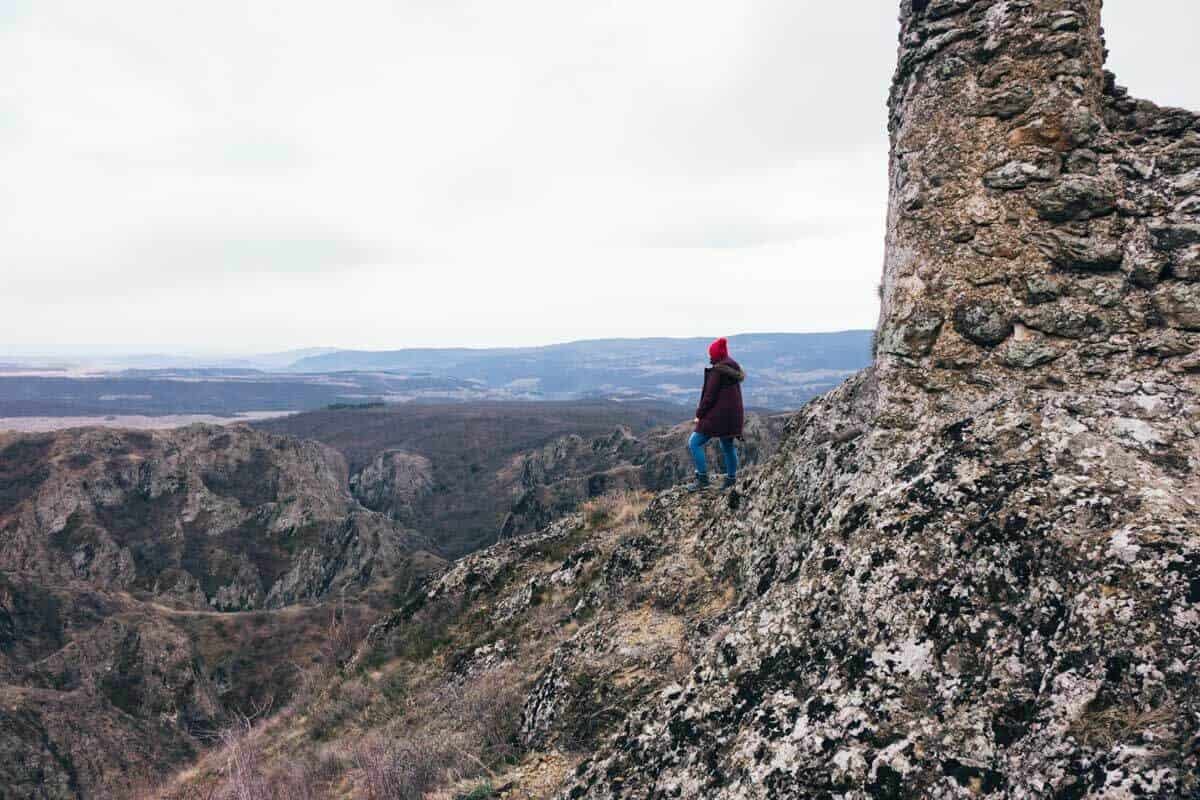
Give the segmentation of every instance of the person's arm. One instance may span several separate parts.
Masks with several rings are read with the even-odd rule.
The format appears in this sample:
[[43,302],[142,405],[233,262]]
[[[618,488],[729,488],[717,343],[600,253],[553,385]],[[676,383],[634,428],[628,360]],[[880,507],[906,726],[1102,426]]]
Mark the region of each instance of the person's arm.
[[702,420],[715,404],[716,402],[720,384],[720,378],[717,370],[709,370],[706,374],[701,399],[696,411],[696,421]]

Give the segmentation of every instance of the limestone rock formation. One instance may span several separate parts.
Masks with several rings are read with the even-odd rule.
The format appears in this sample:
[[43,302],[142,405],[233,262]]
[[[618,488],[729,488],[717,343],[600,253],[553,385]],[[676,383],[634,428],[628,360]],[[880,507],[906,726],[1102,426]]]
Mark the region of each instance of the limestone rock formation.
[[0,570],[36,578],[45,584],[83,582],[99,589],[145,593],[184,607],[228,611],[281,606],[382,580],[422,543],[417,536],[360,507],[346,491],[346,467],[339,454],[319,444],[274,436],[242,427],[194,426],[164,433],[79,429],[41,436],[22,436],[0,444],[0,465],[7,489],[0,508],[4,547],[0,552]]
[[0,439],[0,797],[123,797],[201,752],[237,713],[285,699],[296,680],[294,661],[310,659],[331,615],[320,607],[291,609],[276,615],[263,611],[330,596],[356,603],[405,585],[439,560],[422,551],[419,537],[355,503],[345,488],[346,468],[339,454],[323,446],[237,427],[195,427],[159,433],[90,429]]
[[[349,466],[354,494],[366,507],[387,514],[404,526],[417,528],[446,557],[458,557],[496,542],[507,515],[524,490],[521,457],[564,437],[576,435],[586,441],[606,437],[621,425],[640,438],[651,429],[681,420],[688,412],[676,405],[596,401],[572,403],[522,402],[518,403],[394,404],[371,408],[335,409],[299,414],[258,424],[255,428],[320,441],[341,453]],[[579,476],[619,468],[622,448],[607,448],[579,462]]]
[[426,457],[401,450],[388,450],[378,454],[373,461],[350,478],[350,489],[355,498],[365,507],[382,513],[396,520],[402,520],[411,525],[417,521],[412,507],[414,502],[430,493],[434,487],[432,462]]
[[717,503],[699,510],[666,504],[657,510],[654,540],[698,536],[713,573],[736,576],[738,600],[729,614],[697,625],[686,637],[705,636],[698,665],[685,680],[667,686],[621,723],[617,732],[571,783],[561,797],[878,797],[1184,797],[1197,790],[1197,734],[1200,730],[1200,537],[1197,529],[1196,434],[1192,432],[1200,407],[1169,386],[1130,384],[1111,404],[1086,393],[1032,390],[1002,398],[973,414],[922,421],[909,431],[877,425],[878,379],[866,374],[804,410],[775,460],[751,480],[738,507]]

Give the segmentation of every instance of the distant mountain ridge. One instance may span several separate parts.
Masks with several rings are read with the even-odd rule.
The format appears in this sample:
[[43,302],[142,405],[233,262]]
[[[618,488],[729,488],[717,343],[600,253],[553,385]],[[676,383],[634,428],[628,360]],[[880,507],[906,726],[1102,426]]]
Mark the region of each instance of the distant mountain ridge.
[[[587,340],[537,347],[515,348],[423,348],[382,351],[343,350],[299,359],[289,369],[295,372],[381,371],[416,373],[439,378],[475,381],[494,391],[514,391],[542,399],[572,399],[591,396],[628,396],[690,402],[695,394],[710,337]],[[831,333],[777,333],[730,335],[730,350],[752,376],[745,386],[749,403],[765,407],[794,408],[839,384],[844,378],[870,363],[871,331],[855,330]]]
[[[176,357],[131,358],[121,369],[75,365],[52,372],[0,374],[0,429],[4,429],[3,418],[196,414],[234,415],[246,412],[312,411],[339,404],[433,402],[622,400],[656,401],[691,407],[698,397],[709,338],[595,339],[529,348],[447,348],[382,351],[295,351],[271,355],[276,366],[261,370],[245,362],[199,363],[181,355],[174,366],[162,366]],[[742,388],[748,405],[762,409],[795,410],[871,362],[871,331],[847,331],[836,333],[734,335],[730,339],[732,352],[750,376]]]
[[[405,348],[385,351],[338,349],[296,359],[288,368],[293,371],[324,372],[340,370],[403,369],[437,369],[487,361],[498,358],[552,359],[567,355],[617,359],[629,356],[693,359],[702,355],[714,337],[651,337],[647,338],[614,338],[583,340],[529,347],[511,347]],[[848,349],[853,354],[864,342],[869,345],[871,330],[849,330],[829,333],[765,333],[728,336],[731,350],[738,353],[758,353],[797,348],[806,355],[815,355],[825,350],[834,358]]]

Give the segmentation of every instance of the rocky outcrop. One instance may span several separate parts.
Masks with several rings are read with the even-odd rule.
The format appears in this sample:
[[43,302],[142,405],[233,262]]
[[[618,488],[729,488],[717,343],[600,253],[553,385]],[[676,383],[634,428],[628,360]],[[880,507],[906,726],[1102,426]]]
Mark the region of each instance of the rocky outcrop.
[[1104,72],[1099,0],[904,0],[899,65],[891,97],[892,185],[877,366],[801,412],[776,457],[747,487],[741,502],[659,508],[657,539],[698,527],[714,562],[739,579],[738,602],[707,639],[695,670],[642,704],[564,787],[563,798],[672,797],[748,798],[1189,797],[1200,791],[1200,514],[1200,405],[1190,261],[1196,238],[1195,170],[1200,167],[1200,117],[1132,99]]
[[[1200,712],[1200,537],[1197,526],[1200,403],[1179,385],[1122,382],[1107,396],[1047,388],[1013,392],[967,414],[915,420],[907,429],[878,425],[879,382],[871,371],[811,405],[792,420],[778,454],[748,474],[741,490],[695,497],[677,488],[662,493],[637,517],[591,510],[461,559],[371,633],[362,660],[394,638],[417,635],[433,639],[430,674],[439,692],[463,693],[495,671],[525,676],[517,736],[523,751],[516,769],[495,765],[500,797],[520,798],[554,766],[559,798],[968,798],[1189,797],[1196,793]],[[439,736],[421,718],[396,725],[388,736]]]
[[[689,412],[675,405],[590,401],[575,403],[546,403],[540,402],[431,405],[393,405],[363,409],[336,409],[295,415],[263,423],[259,428],[323,442],[341,453],[349,465],[354,496],[366,506],[420,531],[444,557],[457,557],[493,544],[523,491],[522,457],[566,437],[577,436],[586,442],[610,436],[620,426],[639,438],[651,429],[683,418]],[[599,453],[580,462],[582,470],[576,477],[618,468],[622,462]],[[607,450],[607,455],[620,457],[621,448]]]
[[350,489],[355,498],[365,507],[411,525],[416,524],[417,520],[413,508],[415,502],[433,491],[434,483],[432,462],[426,457],[401,450],[388,450],[378,454],[369,464],[350,478]]
[[[1073,382],[1099,377],[1110,381],[1183,372],[1198,347],[1193,268],[1200,239],[1200,116],[1131,98],[1102,67],[1104,57],[1099,2],[946,2],[904,2],[900,58],[890,102],[891,197],[879,348],[883,413],[901,420],[951,405],[961,408],[1012,380],[1014,368],[1022,383]],[[1170,334],[1174,345],[1169,351],[1145,348],[1146,341]]]
[[242,427],[193,426],[163,433],[79,429],[46,436],[14,438],[0,448],[0,471],[9,476],[9,499],[0,510],[4,546],[0,551],[0,571],[32,577],[49,586],[79,581],[102,590],[138,592],[184,607],[228,611],[281,606],[389,580],[409,552],[421,548],[419,537],[360,507],[346,491],[346,468],[339,454],[319,444],[274,436]]
[[[590,438],[574,435],[560,437],[541,448],[518,456],[498,477],[498,481],[512,483],[513,504],[501,527],[501,537],[539,530],[558,518],[575,511],[585,501],[611,492],[628,491],[659,491],[689,480],[695,469],[684,446],[693,426],[688,423],[667,428],[655,428],[637,437],[626,427],[619,427],[609,435]],[[774,453],[787,415],[747,415],[744,436],[737,444],[741,466],[752,466]],[[725,469],[719,450],[714,444],[710,449],[711,469],[717,471]]]
[[362,509],[347,493],[344,461],[328,447],[246,429],[197,426],[159,433],[89,429],[0,439],[0,796],[9,797],[75,798],[129,796],[169,770],[194,759],[235,716],[285,700],[296,682],[295,662],[312,663],[332,612],[318,608],[266,611],[337,594],[339,607],[358,606],[376,595],[401,589],[440,561],[421,550],[421,540],[382,515]]
[[1169,385],[1126,384],[1114,397],[1042,390],[1011,394],[969,416],[922,421],[901,432],[874,424],[879,387],[868,374],[813,405],[797,418],[779,456],[750,482],[741,501],[696,506],[662,499],[654,511],[654,539],[665,541],[696,531],[718,574],[737,576],[739,599],[730,615],[689,632],[706,636],[697,668],[631,714],[562,797],[1038,797],[1187,796],[1197,788],[1196,734],[1200,731],[1200,593],[1196,424],[1200,410],[1194,398]]
[[[891,99],[892,186],[877,365],[796,415],[778,452],[734,494],[696,498],[675,490],[660,495],[642,517],[644,527],[604,551],[588,541],[496,602],[467,601],[506,625],[566,585],[580,627],[547,656],[523,706],[521,742],[539,756],[565,750],[583,759],[560,787],[559,798],[1028,798],[1193,797],[1200,791],[1200,412],[1193,264],[1198,244],[1200,118],[1132,99],[1104,72],[1099,0],[904,0],[899,64]],[[513,574],[500,549],[477,556],[494,577],[476,577],[479,594]],[[513,634],[505,647],[519,652],[527,640]]]

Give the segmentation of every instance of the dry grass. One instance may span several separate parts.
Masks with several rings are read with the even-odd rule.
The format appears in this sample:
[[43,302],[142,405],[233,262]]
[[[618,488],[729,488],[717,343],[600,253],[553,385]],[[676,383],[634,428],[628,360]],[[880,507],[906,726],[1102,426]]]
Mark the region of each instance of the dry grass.
[[1118,707],[1096,712],[1087,712],[1074,720],[1068,729],[1068,735],[1085,746],[1100,750],[1107,750],[1120,743],[1129,741],[1142,732],[1158,726],[1170,725],[1178,719],[1178,713],[1168,708],[1145,710]]
[[330,790],[346,770],[346,761],[334,749],[287,760],[282,764],[270,750],[271,742],[269,727],[242,716],[239,721],[222,732],[221,744],[208,760],[212,774],[204,776],[185,775],[179,786],[141,795],[146,800],[153,798],[175,800],[315,800],[329,796]]
[[308,714],[309,734],[314,740],[325,740],[330,738],[332,734],[354,720],[375,701],[379,693],[370,680],[365,677],[331,683],[327,694],[312,703]]
[[588,525],[595,530],[606,530],[627,526],[640,526],[639,517],[653,495],[643,491],[625,491],[606,494],[592,499],[583,504],[581,510]]
[[324,663],[341,667],[351,659],[368,631],[373,615],[369,616],[360,607],[347,605],[343,597],[330,611],[330,616],[325,636],[320,649],[322,659]]
[[408,719],[409,725],[393,724],[367,737],[355,750],[356,783],[370,800],[418,800],[431,790],[450,782],[486,775],[493,776],[496,768],[517,756],[516,729],[524,696],[524,677],[512,668],[499,668],[485,673],[461,686],[445,686],[412,699],[413,710],[420,709],[423,720]]
[[[516,733],[526,689],[525,674],[508,664],[450,684],[435,681],[410,694],[388,701],[385,687],[397,674],[381,674],[376,682],[366,675],[343,681],[320,698],[312,715],[345,715],[337,722],[345,729],[339,741],[318,747],[305,739],[280,735],[297,729],[298,713],[293,707],[272,720],[257,722],[245,716],[223,733],[219,745],[192,774],[182,776],[176,788],[141,795],[172,800],[315,800],[344,793],[373,800],[417,800],[436,788],[465,779],[489,778],[519,755]],[[363,728],[353,718],[372,705],[387,711],[387,722],[380,727]],[[328,723],[308,717],[308,726]]]

